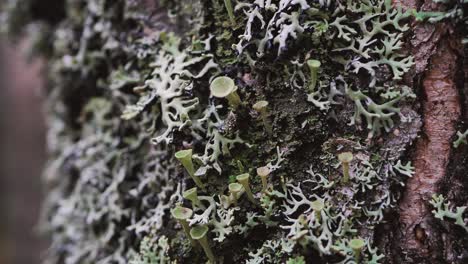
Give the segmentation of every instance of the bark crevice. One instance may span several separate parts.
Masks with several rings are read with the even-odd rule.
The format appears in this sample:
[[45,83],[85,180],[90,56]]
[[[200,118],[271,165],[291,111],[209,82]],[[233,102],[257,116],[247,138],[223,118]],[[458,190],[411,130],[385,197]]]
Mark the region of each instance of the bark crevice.
[[[427,71],[423,78],[422,87],[424,93],[422,112],[424,119],[423,131],[416,143],[413,162],[415,167],[415,175],[408,180],[406,190],[400,205],[400,219],[402,239],[401,248],[409,258],[405,261],[416,261],[421,264],[423,260],[438,259],[441,252],[436,252],[432,250],[440,241],[440,237],[437,231],[430,225],[433,219],[431,210],[428,206],[428,202],[433,194],[437,192],[438,185],[445,176],[450,158],[451,145],[453,136],[456,132],[456,127],[461,115],[459,92],[457,88],[456,77],[459,53],[455,43],[456,39],[447,27],[442,25],[430,32],[429,45],[430,49],[435,48],[435,52],[427,65],[423,62],[418,72],[427,67]],[[425,59],[419,57],[419,62]]]

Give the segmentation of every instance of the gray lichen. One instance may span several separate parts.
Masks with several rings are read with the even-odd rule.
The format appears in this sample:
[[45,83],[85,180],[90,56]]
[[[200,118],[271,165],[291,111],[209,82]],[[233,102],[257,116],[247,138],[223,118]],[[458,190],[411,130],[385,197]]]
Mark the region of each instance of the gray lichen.
[[[463,215],[467,207],[463,206],[451,208],[450,202],[445,202],[445,198],[440,194],[438,195],[434,194],[430,203],[434,208],[432,212],[434,215],[434,217],[443,221],[447,218],[450,219],[455,220],[455,224],[461,227],[468,232],[468,227],[465,222]],[[452,210],[455,209],[455,211]]]

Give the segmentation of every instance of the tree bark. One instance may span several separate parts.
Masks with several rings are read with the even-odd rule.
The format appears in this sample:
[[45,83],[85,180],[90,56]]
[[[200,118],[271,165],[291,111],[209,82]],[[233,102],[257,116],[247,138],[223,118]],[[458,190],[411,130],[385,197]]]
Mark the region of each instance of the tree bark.
[[[401,249],[407,256],[397,261],[406,263],[448,263],[456,261],[453,255],[448,258],[445,245],[444,240],[445,236],[438,226],[431,212],[433,208],[429,204],[432,195],[440,192],[440,186],[449,174],[449,164],[453,148],[452,143],[461,119],[462,96],[463,84],[460,84],[460,68],[464,57],[460,43],[460,35],[457,34],[449,23],[442,23],[437,25],[423,24],[413,24],[414,36],[411,41],[412,49],[416,58],[415,74],[416,78],[421,80],[422,115],[424,119],[424,124],[422,132],[415,146],[415,150],[412,154],[415,166],[415,175],[408,180],[404,196],[400,204],[401,241],[397,243]],[[416,1],[400,1],[407,8],[418,8],[426,11],[440,10],[440,6],[434,4],[430,1],[416,3]],[[417,84],[413,87],[417,88]]]

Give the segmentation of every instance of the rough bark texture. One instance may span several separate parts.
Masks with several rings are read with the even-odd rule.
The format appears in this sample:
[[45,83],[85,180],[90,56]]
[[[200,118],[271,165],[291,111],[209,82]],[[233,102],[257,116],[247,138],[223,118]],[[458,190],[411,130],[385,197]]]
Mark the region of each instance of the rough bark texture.
[[[424,120],[423,130],[416,144],[413,156],[415,171],[414,177],[408,180],[406,190],[400,205],[400,213],[401,235],[400,248],[407,256],[399,259],[399,261],[415,263],[444,263],[454,260],[453,256],[448,259],[444,254],[443,248],[442,235],[435,223],[429,203],[431,196],[439,192],[439,186],[447,175],[453,139],[461,116],[461,108],[459,74],[460,59],[462,55],[459,38],[449,24],[415,24],[414,29],[414,36],[411,42],[416,61],[415,73],[421,81],[422,107],[422,113]],[[441,7],[433,4],[430,0],[422,4],[421,10],[436,10]],[[401,1],[402,4],[409,8],[415,8],[422,3],[414,1]]]
[[456,125],[460,117],[460,101],[455,79],[457,67],[458,50],[452,48],[449,40],[445,39],[438,46],[436,53],[431,59],[430,68],[425,74],[422,86],[425,97],[423,104],[424,122],[423,133],[417,142],[414,157],[415,175],[408,180],[404,196],[400,206],[400,217],[404,235],[403,250],[409,253],[415,253],[427,257],[431,254],[436,254],[434,245],[441,237],[431,226],[430,222],[433,218],[428,202],[433,194],[437,193],[437,184],[444,178],[449,160],[452,139],[456,131]]

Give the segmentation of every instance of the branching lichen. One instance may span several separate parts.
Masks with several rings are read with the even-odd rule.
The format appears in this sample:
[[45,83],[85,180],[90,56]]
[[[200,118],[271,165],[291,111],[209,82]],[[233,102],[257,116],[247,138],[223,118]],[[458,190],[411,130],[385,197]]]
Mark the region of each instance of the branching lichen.
[[[179,44],[180,40],[171,36],[164,47],[159,53],[150,67],[154,68],[151,74],[151,79],[146,80],[144,87],[139,87],[139,91],[143,93],[136,105],[127,106],[121,117],[127,120],[133,118],[142,111],[156,99],[160,106],[160,113],[162,122],[166,128],[164,132],[151,140],[156,144],[164,141],[166,144],[172,141],[171,134],[174,128],[180,130],[189,125],[191,122],[189,113],[194,110],[199,102],[198,98],[184,98],[183,94],[185,90],[191,90],[193,79],[202,78],[209,70],[218,67],[208,56],[203,56],[191,58],[189,54],[179,50]],[[203,68],[196,73],[190,72],[189,67],[203,63]]]
[[430,203],[434,208],[432,212],[435,218],[439,219],[443,221],[447,218],[455,220],[455,224],[461,227],[468,232],[468,227],[465,223],[463,215],[467,207],[466,206],[456,207],[454,212],[451,207],[450,202],[445,202],[444,196],[440,194],[438,195],[434,194]]
[[457,131],[457,136],[458,138],[453,143],[454,148],[458,148],[461,144],[468,144],[466,138],[468,135],[468,130],[467,130],[463,133],[462,133],[459,131]]

